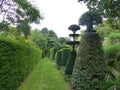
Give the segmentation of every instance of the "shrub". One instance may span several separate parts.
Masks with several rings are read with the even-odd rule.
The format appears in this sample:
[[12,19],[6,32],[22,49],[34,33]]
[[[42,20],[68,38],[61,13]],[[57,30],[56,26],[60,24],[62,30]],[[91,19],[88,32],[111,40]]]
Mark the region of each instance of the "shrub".
[[100,85],[100,90],[120,90],[120,77],[115,78],[117,79],[109,79],[105,81],[102,81]]
[[54,55],[55,50],[54,52],[55,49],[54,48],[50,48],[50,50],[48,51],[50,51],[49,55],[49,59],[52,60],[54,59],[55,53]]
[[62,57],[62,51],[60,50],[58,50],[56,54],[56,61],[58,62],[56,62],[58,66],[61,66],[62,61],[61,63]]
[[69,54],[70,50],[69,48],[63,48],[62,51],[62,66],[66,66]]
[[104,46],[105,58],[106,60],[108,65],[112,67],[113,67],[117,66],[115,64],[116,61],[120,61],[120,44],[115,44],[117,45],[113,45],[105,47]]
[[2,38],[0,38],[0,89],[3,90],[16,90],[17,88],[20,84],[27,76],[30,72],[37,64],[42,57],[42,51],[34,47],[27,45],[23,44],[22,45],[19,41],[15,40],[12,41],[8,39]]
[[111,44],[115,44],[120,43],[120,33],[112,33],[108,36],[109,40],[110,38]]
[[76,52],[77,51],[74,50],[70,51],[70,52],[67,63],[65,71],[65,74],[71,75],[73,71],[73,68],[76,57]]
[[106,72],[106,67],[103,53],[102,46],[100,39],[101,38],[97,35],[99,34],[93,33],[92,32],[90,33],[86,32],[82,35],[80,43],[79,48],[76,59],[73,71],[73,77],[72,84],[73,88],[75,88],[77,90],[99,90],[100,88],[100,81],[104,80]]

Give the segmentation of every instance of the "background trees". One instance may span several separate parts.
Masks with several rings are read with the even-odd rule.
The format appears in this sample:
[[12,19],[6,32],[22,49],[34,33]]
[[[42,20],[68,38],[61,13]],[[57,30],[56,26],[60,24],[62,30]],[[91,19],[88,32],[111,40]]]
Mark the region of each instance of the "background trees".
[[0,22],[2,26],[1,25],[0,31],[4,31],[5,28],[7,31],[7,26],[11,25],[17,27],[19,32],[20,32],[22,33],[18,33],[21,34],[25,35],[26,38],[27,36],[30,32],[30,25],[28,24],[33,23],[39,23],[42,18],[42,16],[37,8],[31,5],[30,2],[29,2],[26,0],[1,0],[0,3],[0,12],[1,20]]

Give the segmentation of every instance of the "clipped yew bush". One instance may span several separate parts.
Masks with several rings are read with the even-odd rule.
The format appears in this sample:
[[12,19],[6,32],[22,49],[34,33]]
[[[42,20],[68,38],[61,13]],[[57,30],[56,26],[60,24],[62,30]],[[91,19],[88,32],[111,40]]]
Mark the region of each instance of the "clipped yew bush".
[[54,54],[55,50],[54,48],[50,48],[49,53],[49,59],[52,60],[54,59],[55,53]]
[[42,57],[42,51],[34,47],[28,45],[22,44],[19,42],[15,41],[11,41],[8,39],[4,39],[0,38],[0,90],[17,90],[17,88],[21,83],[33,69],[37,64]]
[[84,32],[81,37],[81,39],[76,59],[73,71],[73,76],[72,85],[75,90],[100,90],[100,82],[105,79],[106,69],[105,61],[104,58],[104,54],[102,48],[102,44],[100,40],[100,37],[94,32]]
[[62,51],[60,50],[58,50],[56,54],[56,62],[58,66],[62,66],[61,65],[62,61],[61,63],[62,57]]
[[70,48],[63,48],[62,51],[62,66],[66,66],[69,55],[70,51]]
[[70,52],[67,63],[65,71],[65,74],[71,75],[73,71],[73,68],[76,57],[76,52],[77,51],[74,50],[70,51]]

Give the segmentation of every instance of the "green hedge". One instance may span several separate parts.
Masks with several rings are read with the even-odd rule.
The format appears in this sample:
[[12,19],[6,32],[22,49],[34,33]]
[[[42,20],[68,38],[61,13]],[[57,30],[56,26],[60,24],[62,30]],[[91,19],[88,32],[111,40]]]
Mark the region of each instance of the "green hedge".
[[54,54],[55,50],[54,48],[50,48],[49,53],[49,59],[52,60],[54,59],[55,53]]
[[27,76],[30,72],[37,64],[42,57],[42,51],[34,47],[28,45],[22,44],[18,41],[11,41],[7,39],[4,39],[0,38],[0,90],[16,90],[17,88],[20,84]]
[[62,55],[62,51],[60,50],[58,50],[56,54],[56,62],[58,66],[61,66]]
[[94,33],[87,33],[87,32],[82,35],[77,55],[73,71],[73,76],[72,85],[74,89],[75,87],[75,90],[100,90],[100,82],[105,79],[106,71],[106,67],[104,58],[104,54],[102,48],[102,44],[100,40],[100,36],[99,38],[98,34]]
[[63,48],[62,51],[62,63],[61,61],[62,65],[62,66],[66,66],[69,55],[70,51],[70,48]]
[[71,75],[73,71],[73,68],[76,57],[76,52],[77,51],[74,50],[70,51],[70,52],[67,63],[65,71],[65,74]]

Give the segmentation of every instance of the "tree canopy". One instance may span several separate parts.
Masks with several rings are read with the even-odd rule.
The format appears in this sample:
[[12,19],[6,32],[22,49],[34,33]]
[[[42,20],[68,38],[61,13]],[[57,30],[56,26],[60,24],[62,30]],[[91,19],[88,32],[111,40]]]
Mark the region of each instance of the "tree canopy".
[[77,0],[80,2],[84,2],[86,4],[90,11],[96,11],[103,15],[104,17],[104,18],[108,19],[108,20],[112,26],[116,26],[117,22],[120,18],[120,0]]
[[0,0],[0,22],[1,26],[0,27],[0,31],[5,31],[5,29],[7,30],[6,26],[7,28],[10,25],[17,27],[19,32],[23,32],[21,33],[24,34],[25,38],[28,34],[29,36],[30,30],[30,25],[28,24],[33,23],[39,23],[42,18],[43,18],[38,9],[32,5],[31,4],[31,3],[26,0]]

